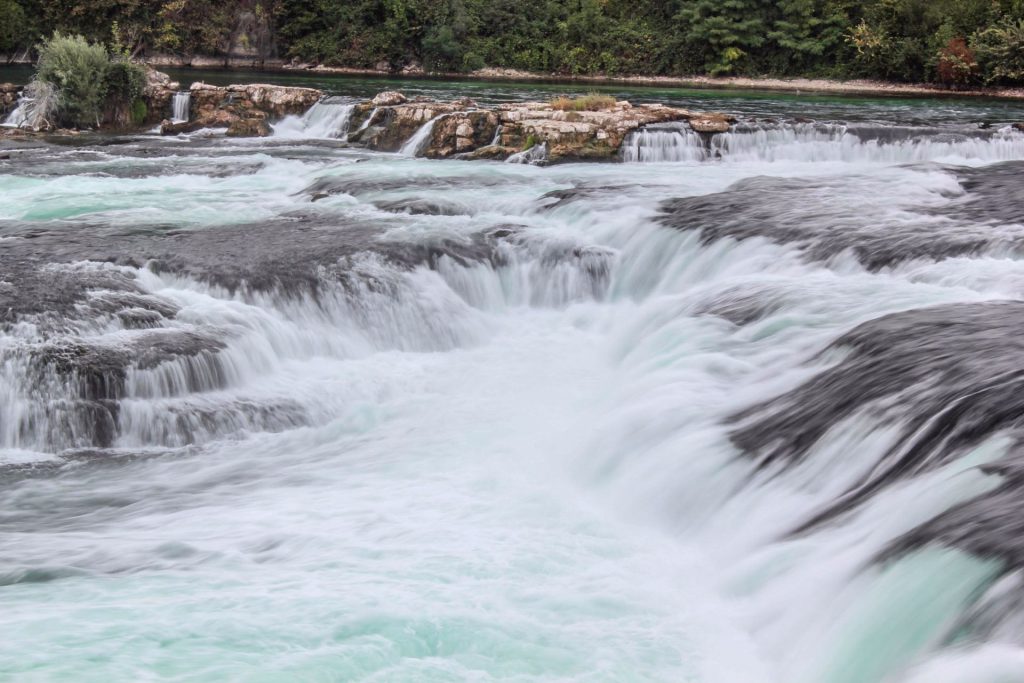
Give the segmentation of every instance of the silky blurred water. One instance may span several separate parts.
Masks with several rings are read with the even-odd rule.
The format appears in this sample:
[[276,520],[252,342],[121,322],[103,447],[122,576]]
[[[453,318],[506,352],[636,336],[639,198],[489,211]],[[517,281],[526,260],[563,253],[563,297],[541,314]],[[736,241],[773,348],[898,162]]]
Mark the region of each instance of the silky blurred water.
[[[1000,243],[938,259],[915,256],[908,234],[968,228],[1015,237],[1019,223],[988,224],[938,213],[968,196],[955,171],[1024,159],[1021,141],[923,139],[892,153],[864,153],[857,140],[766,138],[716,160],[543,167],[420,159],[361,150],[286,126],[287,134],[252,142],[197,136],[82,139],[78,144],[10,143],[0,164],[0,241],[63,274],[76,267],[118,278],[176,311],[164,328],[218,340],[207,365],[183,357],[129,369],[112,442],[96,449],[43,432],[57,421],[51,390],[29,380],[37,348],[73,342],[88,348],[132,350],[146,334],[114,316],[63,311],[64,325],[41,316],[4,325],[0,340],[0,617],[0,679],[18,681],[685,681],[712,683],[996,682],[1024,680],[1024,659],[1012,638],[975,641],[950,636],[964,610],[999,576],[999,561],[936,545],[883,564],[875,559],[891,541],[962,501],[995,488],[999,481],[977,468],[1004,455],[1008,440],[994,437],[947,465],[892,486],[838,521],[793,538],[787,532],[873,468],[900,424],[879,408],[837,423],[799,467],[761,472],[729,439],[730,415],[791,389],[839,359],[818,352],[854,325],[896,310],[1020,298],[1024,276],[1018,254]],[[868,270],[853,252],[813,259],[799,240],[758,236],[709,242],[655,221],[662,200],[716,194],[728,214],[734,182],[775,177],[818,190],[770,201],[762,214],[788,227],[836,216],[909,254],[886,268]],[[989,118],[1010,122],[1020,113],[1004,103],[808,99],[636,90],[640,97],[768,116],[811,112],[822,118],[970,127]],[[217,276],[264,263],[281,282],[319,256],[302,243],[326,232],[332,241],[377,245],[322,268],[319,290],[281,291],[226,287]],[[417,81],[397,84],[416,94],[467,94],[488,101],[537,97],[549,87]],[[744,325],[708,312],[739,293],[772,304],[765,314]],[[380,82],[331,79],[331,91],[352,97],[382,89]],[[431,259],[400,267],[401,245],[436,245]],[[24,261],[0,264],[0,286],[18,289]],[[493,254],[465,257],[482,234],[499,236]],[[314,197],[315,183],[336,189]]]

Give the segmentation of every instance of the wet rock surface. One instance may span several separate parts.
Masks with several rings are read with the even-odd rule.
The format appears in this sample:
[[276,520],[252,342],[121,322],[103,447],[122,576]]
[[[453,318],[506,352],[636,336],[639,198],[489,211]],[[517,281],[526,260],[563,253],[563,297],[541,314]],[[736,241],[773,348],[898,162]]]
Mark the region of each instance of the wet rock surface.
[[3,117],[13,111],[16,106],[22,88],[12,83],[0,83],[0,117]]
[[574,161],[618,161],[621,145],[628,134],[647,125],[670,122],[688,122],[708,131],[727,130],[734,118],[724,114],[701,113],[660,105],[633,105],[628,102],[617,102],[611,107],[598,111],[562,111],[547,103],[538,102],[501,105],[493,108],[480,108],[471,100],[466,99],[449,102],[407,101],[399,93],[385,92],[370,101],[355,106],[348,141],[382,151],[397,151],[426,125],[433,126],[419,155],[429,158],[453,158],[503,160],[543,144],[547,152],[540,161],[552,163]]
[[[1024,211],[1021,204],[1019,174],[1024,171],[1024,162],[1014,161],[992,167],[995,172],[952,168],[946,171],[961,180],[962,193],[937,207],[921,207],[908,214],[879,211],[877,221],[867,223],[832,200],[846,191],[844,179],[820,178],[812,180],[756,176],[736,183],[723,192],[669,200],[661,204],[661,223],[683,231],[699,231],[702,242],[710,243],[725,239],[744,240],[758,237],[783,244],[797,244],[809,260],[826,261],[849,252],[866,268],[875,271],[915,259],[936,260],[1003,249],[1017,251],[1024,248]],[[785,210],[779,210],[779,201],[784,202]],[[874,211],[873,207],[864,206],[866,212]]]
[[[323,92],[312,88],[290,87],[262,84],[231,85],[224,87],[213,86],[202,83],[193,83],[189,90],[191,96],[189,121],[183,122],[164,121],[161,127],[161,134],[172,135],[208,128],[228,128],[230,135],[238,137],[263,137],[269,135],[271,131],[268,121],[277,120],[285,116],[302,114],[322,98]],[[176,91],[163,91],[168,93],[162,111],[166,111],[170,101]]]

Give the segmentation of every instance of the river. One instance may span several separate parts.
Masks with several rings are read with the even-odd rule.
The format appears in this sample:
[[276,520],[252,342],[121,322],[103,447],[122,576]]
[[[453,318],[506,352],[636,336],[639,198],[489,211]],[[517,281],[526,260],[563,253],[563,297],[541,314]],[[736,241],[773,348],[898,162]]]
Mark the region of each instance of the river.
[[[269,139],[135,135],[4,142],[0,150],[0,679],[15,681],[687,681],[705,683],[1007,683],[1024,680],[1024,495],[1024,134],[1008,126],[1024,119],[1024,105],[996,100],[853,99],[613,87],[616,96],[741,114],[741,123],[705,146],[672,127],[632,136],[621,163],[543,166],[431,160],[348,147],[308,119],[287,120]],[[549,97],[567,86],[409,81],[408,93],[497,102]],[[325,83],[338,106],[396,84],[338,77]]]

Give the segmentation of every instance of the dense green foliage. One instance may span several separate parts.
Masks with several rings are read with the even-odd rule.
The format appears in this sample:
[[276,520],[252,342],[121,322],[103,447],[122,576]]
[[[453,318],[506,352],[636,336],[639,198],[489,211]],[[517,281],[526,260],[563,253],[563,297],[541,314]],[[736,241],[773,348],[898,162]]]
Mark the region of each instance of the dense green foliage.
[[952,85],[1024,83],[1024,0],[655,0],[224,0],[0,0],[0,51],[9,52],[55,30],[77,32],[127,54],[232,55],[258,60],[276,56],[331,65],[398,69],[419,62],[427,71],[456,72],[491,66],[561,74],[756,75],[866,77],[908,81],[935,81]]
[[[56,33],[38,47],[39,58],[37,64],[36,81],[53,86],[57,94],[57,121],[62,125],[83,127],[99,125],[104,119],[131,119],[132,108],[141,95],[145,82],[145,74],[141,67],[118,57],[112,59],[102,44],[89,42],[80,35],[72,36]],[[128,112],[128,115],[117,115],[118,110]]]

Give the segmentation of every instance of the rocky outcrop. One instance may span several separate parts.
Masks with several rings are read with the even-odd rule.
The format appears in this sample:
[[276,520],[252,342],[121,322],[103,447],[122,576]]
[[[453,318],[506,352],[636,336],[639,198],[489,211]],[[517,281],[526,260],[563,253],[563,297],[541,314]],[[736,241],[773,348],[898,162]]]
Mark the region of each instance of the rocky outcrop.
[[374,150],[393,152],[399,151],[404,144],[416,134],[422,126],[439,117],[455,113],[459,109],[452,103],[428,102],[418,102],[406,103],[393,106],[374,106],[372,101],[356,106],[349,129],[354,131],[348,138],[349,142],[362,144]]
[[191,95],[190,120],[184,123],[174,123],[166,119],[161,126],[162,134],[175,134],[206,128],[227,128],[231,136],[265,136],[270,134],[269,121],[304,113],[324,95],[321,91],[310,88],[277,86],[266,84],[247,84],[222,87],[195,82],[189,89]]
[[0,86],[0,118],[5,117],[16,107],[22,88],[11,83],[2,83]]
[[180,84],[164,73],[148,67],[146,73],[146,83],[143,89],[142,98],[147,106],[146,122],[151,124],[159,122],[165,118],[170,111],[172,98],[180,89]]
[[387,92],[379,95],[371,101],[356,106],[350,128],[349,142],[382,151],[397,151],[425,125],[432,123],[432,130],[420,154],[430,158],[507,159],[532,148],[543,149],[544,154],[522,155],[516,158],[535,162],[540,159],[554,163],[562,161],[600,161],[617,159],[622,144],[629,133],[647,125],[686,120],[696,132],[711,133],[727,131],[734,118],[723,114],[697,112],[661,105],[633,105],[624,100],[600,111],[563,111],[541,102],[502,105],[493,109],[481,109],[471,99],[448,102],[409,102],[399,93]]

